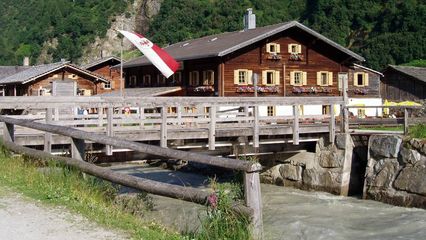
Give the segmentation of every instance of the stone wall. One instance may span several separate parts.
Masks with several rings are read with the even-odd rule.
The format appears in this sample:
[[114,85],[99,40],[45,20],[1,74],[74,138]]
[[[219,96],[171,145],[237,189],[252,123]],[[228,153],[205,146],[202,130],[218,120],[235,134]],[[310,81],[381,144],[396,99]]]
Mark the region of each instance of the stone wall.
[[363,197],[367,199],[372,199],[395,205],[405,206],[426,208],[426,140],[417,139],[403,140],[402,137],[394,135],[376,135],[370,137],[368,151],[368,162],[366,170],[366,174]]
[[294,187],[307,190],[317,190],[324,191],[336,194],[347,195],[349,186],[350,170],[352,158],[353,143],[351,137],[345,134],[337,134],[335,144],[331,144],[325,138],[320,138],[316,145],[315,153],[306,152],[302,152],[280,162],[283,162],[273,167],[261,174],[261,182]]

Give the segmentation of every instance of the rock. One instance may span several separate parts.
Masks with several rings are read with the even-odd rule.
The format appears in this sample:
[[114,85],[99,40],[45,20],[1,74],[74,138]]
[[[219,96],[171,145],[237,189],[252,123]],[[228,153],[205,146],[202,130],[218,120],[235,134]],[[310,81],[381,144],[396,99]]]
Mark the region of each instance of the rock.
[[404,147],[402,148],[401,149],[400,154],[402,162],[402,163],[406,164],[410,164],[415,165],[417,162],[421,160],[421,155],[418,151],[410,149]]
[[345,149],[346,143],[346,134],[336,134],[335,144],[337,148],[341,149]]
[[302,179],[302,170],[303,170],[301,166],[297,166],[290,164],[283,164],[280,168],[279,170],[282,177],[288,179],[296,181],[301,181]]
[[306,169],[310,169],[314,167],[315,161],[315,153],[309,152],[300,152],[291,157],[287,159],[286,163],[290,163],[293,165],[302,166],[306,168]]
[[400,136],[392,135],[373,135],[370,139],[370,153],[375,156],[380,157],[387,157],[385,158],[393,157],[397,157],[399,152],[402,141],[402,139]]
[[376,163],[374,167],[375,176],[371,182],[370,181],[370,186],[382,188],[390,188],[394,178],[398,170],[398,165],[399,167],[398,161],[395,159],[383,159]]
[[344,158],[344,150],[336,150],[332,151],[324,151],[320,153],[319,160],[319,165],[324,168],[338,168],[343,166]]
[[394,185],[396,189],[402,190],[426,196],[426,166],[422,165],[424,166],[407,167],[403,169],[395,181]]
[[283,164],[279,164],[269,169],[260,175],[262,182],[266,183],[270,183],[280,185],[284,184],[283,183],[283,179],[281,176],[280,169],[282,165]]
[[335,188],[336,186],[340,186],[341,178],[341,173],[337,172],[331,170],[323,171],[313,169],[310,169],[303,171],[303,183],[308,185],[311,186],[321,186],[327,188]]

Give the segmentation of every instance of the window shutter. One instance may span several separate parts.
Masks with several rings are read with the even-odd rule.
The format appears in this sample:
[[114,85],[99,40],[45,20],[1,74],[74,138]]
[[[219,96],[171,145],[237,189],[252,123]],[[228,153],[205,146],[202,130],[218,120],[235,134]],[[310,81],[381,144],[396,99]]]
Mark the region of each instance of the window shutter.
[[270,47],[271,43],[267,43],[269,44],[266,44],[266,52],[269,53],[270,53]]
[[267,84],[267,71],[262,71],[262,84],[265,85]]
[[332,72],[328,72],[328,76],[327,74],[328,78],[328,85],[331,86],[333,85],[333,73]]
[[368,86],[369,84],[369,74],[368,73],[364,73],[364,86]]
[[307,72],[302,72],[303,85],[307,85]]
[[295,81],[294,83],[295,77],[295,72],[291,71],[293,72],[290,72],[290,85],[295,85]]
[[239,70],[234,70],[234,84],[237,84],[238,86],[239,82]]
[[280,53],[280,44],[276,44],[276,52],[279,53]]
[[274,78],[274,83],[275,85],[279,85],[280,83],[280,71],[275,71]]
[[253,78],[252,80],[253,72],[252,70],[248,70],[247,73],[248,71],[248,78],[247,83],[249,84],[253,84]]
[[354,75],[353,80],[354,86],[358,86],[358,73],[354,73],[353,77]]
[[302,48],[300,44],[298,45],[297,46],[297,53],[301,54],[302,52]]
[[288,53],[292,53],[292,44],[288,44]]
[[321,72],[317,72],[317,85],[321,85]]
[[114,81],[109,82],[111,83],[111,89],[115,89],[115,81]]

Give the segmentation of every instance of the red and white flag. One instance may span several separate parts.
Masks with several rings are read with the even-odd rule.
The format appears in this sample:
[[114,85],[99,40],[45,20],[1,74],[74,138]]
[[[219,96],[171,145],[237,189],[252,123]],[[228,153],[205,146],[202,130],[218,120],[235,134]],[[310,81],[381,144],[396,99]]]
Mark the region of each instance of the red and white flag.
[[122,34],[140,50],[148,59],[148,60],[152,62],[167,79],[179,68],[179,63],[174,59],[165,51],[156,45],[146,38],[139,34],[121,30],[118,31]]

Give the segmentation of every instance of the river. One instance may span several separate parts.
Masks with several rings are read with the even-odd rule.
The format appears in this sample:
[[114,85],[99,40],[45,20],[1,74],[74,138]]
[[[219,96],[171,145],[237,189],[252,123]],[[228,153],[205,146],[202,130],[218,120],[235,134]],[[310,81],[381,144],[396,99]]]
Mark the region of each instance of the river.
[[[267,240],[295,239],[299,240],[342,239],[387,239],[426,239],[426,210],[421,209],[398,207],[378,202],[350,197],[343,197],[321,192],[308,192],[286,187],[262,184],[263,217],[264,223],[264,235]],[[166,225],[181,231],[190,231],[196,229],[200,218],[204,213],[204,207],[199,205],[169,198],[154,196],[155,210],[146,216],[153,220],[159,221]],[[125,165],[119,164],[111,168],[117,171],[173,184],[191,186],[206,189],[208,180],[202,175],[184,172],[165,170],[160,168],[148,167],[140,165]]]

